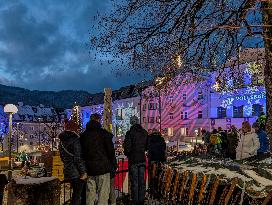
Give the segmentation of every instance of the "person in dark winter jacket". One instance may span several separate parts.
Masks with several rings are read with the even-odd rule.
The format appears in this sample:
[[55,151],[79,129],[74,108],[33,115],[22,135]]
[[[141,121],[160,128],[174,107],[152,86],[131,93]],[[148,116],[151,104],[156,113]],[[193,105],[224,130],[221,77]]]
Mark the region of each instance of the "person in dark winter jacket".
[[60,149],[59,147],[60,155],[64,165],[64,179],[70,182],[73,189],[73,192],[71,202],[72,205],[80,205],[81,203],[81,194],[84,182],[84,181],[87,177],[86,169],[85,166],[84,162],[81,157],[81,147],[79,137],[77,133],[76,135],[77,126],[78,125],[71,121],[66,121],[65,124],[65,131],[59,134],[60,144]]
[[227,157],[228,144],[227,141],[227,132],[222,129],[222,127],[218,127],[218,132],[221,136],[221,147],[222,155],[225,157]]
[[264,130],[262,128],[260,124],[256,122],[254,123],[253,123],[252,127],[254,128],[256,133],[257,133],[260,144],[260,148],[257,151],[257,155],[260,156],[264,155],[269,152],[269,142],[268,137]]
[[86,191],[86,205],[94,205],[96,198],[96,194],[98,194],[98,205],[104,205],[108,204],[109,197],[110,191],[110,174],[117,166],[115,155],[114,146],[112,140],[113,135],[106,130],[102,128],[100,121],[101,121],[101,116],[95,113],[91,115],[91,120],[86,126],[86,130],[82,133],[80,138],[82,149],[83,157],[85,161],[88,175]]
[[4,191],[5,187],[8,183],[8,180],[6,175],[4,174],[0,174],[0,204],[5,204],[3,203]]
[[262,111],[260,115],[257,120],[257,121],[259,128],[263,130],[264,131],[265,131],[265,127],[267,119],[267,117],[265,113],[263,112]]
[[236,127],[233,125],[232,124],[231,129],[227,135],[228,148],[227,152],[227,156],[232,159],[235,160],[236,158],[236,150],[238,143],[239,139],[238,135],[238,131]]
[[126,134],[124,142],[124,154],[128,157],[129,171],[129,175],[131,183],[132,204],[137,205],[144,204],[145,190],[145,181],[144,177],[146,160],[145,157],[145,151],[147,150],[148,142],[148,135],[147,131],[143,129],[141,125],[139,124],[139,120],[136,116],[132,116],[130,120],[130,124],[132,125],[130,129]]
[[161,134],[158,130],[153,130],[152,134],[149,135],[148,146],[148,160],[150,165],[153,162],[157,163],[159,162],[163,163],[166,162],[166,144],[164,139]]

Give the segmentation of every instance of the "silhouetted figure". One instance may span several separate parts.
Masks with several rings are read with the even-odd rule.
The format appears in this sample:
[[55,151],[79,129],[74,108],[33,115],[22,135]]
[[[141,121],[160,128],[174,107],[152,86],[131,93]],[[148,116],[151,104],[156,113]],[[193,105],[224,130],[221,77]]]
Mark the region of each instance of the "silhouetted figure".
[[144,177],[146,166],[145,152],[147,148],[148,133],[142,127],[139,123],[138,117],[134,116],[130,120],[131,126],[130,130],[126,134],[124,144],[124,154],[128,157],[129,169],[129,174],[131,185],[132,205],[139,205],[144,204],[145,194],[145,181]]

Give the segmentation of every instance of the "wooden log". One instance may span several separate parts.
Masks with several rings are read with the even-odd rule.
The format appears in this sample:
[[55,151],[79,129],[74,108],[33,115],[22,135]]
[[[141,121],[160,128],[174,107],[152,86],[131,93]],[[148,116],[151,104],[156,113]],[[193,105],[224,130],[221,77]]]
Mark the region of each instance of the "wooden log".
[[207,177],[208,176],[204,175],[203,176],[200,189],[199,191],[198,200],[198,205],[201,205],[204,198],[205,187],[207,182]]
[[180,202],[183,198],[184,193],[189,177],[188,178],[189,174],[189,173],[190,172],[187,171],[183,172],[183,174],[181,186],[179,196],[179,200]]
[[189,191],[189,203],[187,204],[192,205],[193,203],[193,199],[195,191],[195,189],[197,185],[197,180],[198,182],[197,178],[197,174],[195,174],[193,173],[191,185]]
[[177,171],[179,170],[175,170],[176,175],[175,176],[173,188],[172,197],[172,202],[176,202],[177,198],[177,193],[180,177],[180,173]]

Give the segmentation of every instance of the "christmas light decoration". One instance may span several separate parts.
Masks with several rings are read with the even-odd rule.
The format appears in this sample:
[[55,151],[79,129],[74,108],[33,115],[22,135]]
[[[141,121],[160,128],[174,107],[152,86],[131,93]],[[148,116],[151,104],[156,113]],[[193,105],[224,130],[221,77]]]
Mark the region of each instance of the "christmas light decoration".
[[75,103],[72,109],[72,111],[71,120],[77,124],[78,126],[78,128],[77,133],[81,133],[82,131],[82,118],[80,108],[80,106],[79,106]]
[[216,81],[214,85],[212,87],[214,90],[218,92],[220,88],[219,82]]

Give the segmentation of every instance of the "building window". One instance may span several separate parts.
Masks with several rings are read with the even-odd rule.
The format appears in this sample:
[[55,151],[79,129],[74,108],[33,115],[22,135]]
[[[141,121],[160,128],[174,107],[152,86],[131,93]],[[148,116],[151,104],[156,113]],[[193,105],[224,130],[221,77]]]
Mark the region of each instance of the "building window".
[[116,125],[116,135],[117,137],[121,137],[124,136],[123,130],[122,129],[120,125]]
[[153,117],[149,117],[148,120],[149,123],[154,123],[155,122],[155,118]]
[[243,118],[243,106],[241,106],[235,107],[234,105],[233,110],[233,117],[236,118]]
[[116,120],[123,120],[122,113],[123,110],[120,108],[119,107],[116,111]]
[[258,104],[253,104],[252,109],[252,116],[260,116],[261,112],[265,111],[264,110],[264,107],[262,105]]
[[173,130],[173,128],[168,128],[168,136],[173,136],[174,135]]
[[188,131],[190,130],[187,128],[181,128],[181,136],[188,136]]
[[182,112],[180,113],[181,115],[180,119],[188,119],[188,113],[186,112]]
[[173,99],[174,100],[173,96],[170,96],[169,99],[169,103],[173,103]]
[[183,93],[183,100],[186,100],[187,98],[187,94],[185,93]]
[[143,123],[146,123],[146,117],[143,117]]
[[202,100],[204,97],[203,96],[203,92],[202,91],[198,91],[198,100]]
[[252,84],[255,85],[263,85],[264,83],[264,78],[262,73],[254,73],[252,76]]
[[147,106],[145,103],[143,106],[143,111],[145,111]]
[[169,113],[169,119],[174,119],[173,113]]
[[202,111],[198,111],[198,118],[203,118],[203,112]]
[[157,103],[149,103],[148,108],[150,110],[156,110],[157,108]]
[[31,130],[34,131],[34,126],[31,126]]
[[156,118],[156,123],[160,123],[160,117],[158,115]]
[[88,120],[90,117],[90,113],[88,112],[86,112],[85,116]]
[[225,118],[226,116],[226,108],[221,107],[217,107],[217,117],[220,118]]

